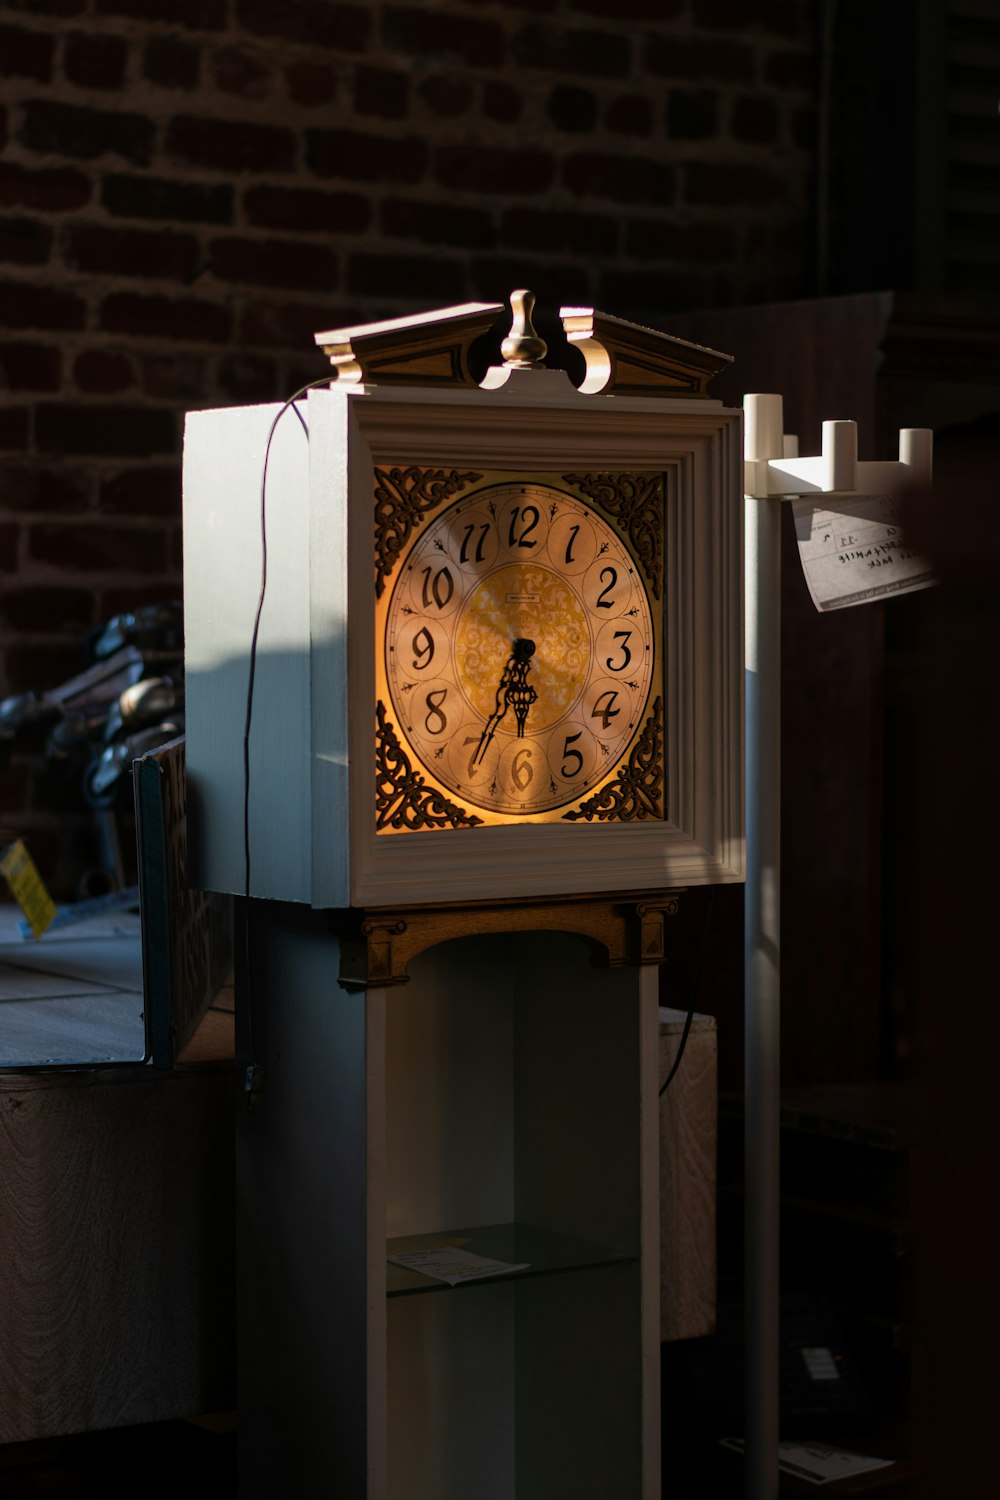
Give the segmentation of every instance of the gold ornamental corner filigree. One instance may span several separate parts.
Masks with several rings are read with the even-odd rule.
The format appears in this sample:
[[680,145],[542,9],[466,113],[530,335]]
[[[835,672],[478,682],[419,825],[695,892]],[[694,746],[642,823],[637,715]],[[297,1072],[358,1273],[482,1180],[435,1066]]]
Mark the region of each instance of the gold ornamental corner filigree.
[[425,829],[473,827],[482,824],[482,819],[452,802],[439,791],[426,783],[424,776],[413,768],[397,737],[393,724],[388,720],[383,702],[376,704],[376,831],[388,829],[414,831]]
[[600,506],[606,514],[615,519],[627,537],[650,583],[656,598],[660,598],[664,548],[663,529],[664,523],[663,478],[662,473],[610,472],[564,473],[563,478]]
[[662,700],[659,696],[627,760],[620,768],[617,776],[577,808],[564,814],[564,819],[569,821],[588,820],[623,822],[662,818],[662,792],[664,779],[663,758],[663,723]]
[[375,534],[376,597],[381,598],[388,578],[401,552],[426,514],[481,477],[479,473],[411,466],[375,467],[374,516]]

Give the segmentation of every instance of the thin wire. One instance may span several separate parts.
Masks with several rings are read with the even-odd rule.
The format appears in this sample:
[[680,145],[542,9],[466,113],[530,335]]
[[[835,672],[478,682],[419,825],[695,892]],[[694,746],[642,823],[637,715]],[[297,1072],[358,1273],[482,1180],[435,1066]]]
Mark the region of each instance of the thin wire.
[[710,887],[697,968],[690,996],[690,1007],[686,1016],[677,1055],[667,1077],[659,1089],[659,1097],[663,1096],[680,1067],[696,1010],[697,997],[699,992],[707,949],[715,890],[714,886]]
[[[272,441],[279,423],[290,408],[294,411],[308,440],[310,430],[294,403],[311,390],[331,385],[330,379],[326,378],[304,385],[285,401],[273,419],[266,442],[261,474],[260,493],[261,581],[250,645],[243,750],[243,822],[245,871],[244,894],[245,902],[249,903],[251,882],[250,811],[250,745],[258,642],[267,586],[268,560],[266,498],[267,474]],[[244,914],[244,946],[245,950],[247,1039],[250,1061],[246,1071],[246,1092],[250,1094],[257,1065],[253,1032],[252,967],[250,961],[250,925],[246,908]]]

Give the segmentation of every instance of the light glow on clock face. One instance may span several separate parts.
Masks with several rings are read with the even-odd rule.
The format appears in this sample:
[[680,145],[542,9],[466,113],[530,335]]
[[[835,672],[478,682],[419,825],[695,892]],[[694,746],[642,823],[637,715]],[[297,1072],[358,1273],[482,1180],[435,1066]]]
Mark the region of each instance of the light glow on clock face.
[[602,784],[619,766],[642,727],[657,670],[653,615],[635,559],[619,530],[583,499],[542,483],[510,480],[470,491],[423,525],[396,569],[384,614],[384,678],[396,732],[435,782],[494,822],[554,819]]

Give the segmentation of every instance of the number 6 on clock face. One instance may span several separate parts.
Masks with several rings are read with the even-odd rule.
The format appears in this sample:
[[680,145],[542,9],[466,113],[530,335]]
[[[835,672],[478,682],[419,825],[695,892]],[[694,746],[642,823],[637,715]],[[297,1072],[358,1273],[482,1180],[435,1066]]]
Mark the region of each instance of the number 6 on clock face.
[[657,628],[659,603],[622,530],[582,496],[538,480],[488,482],[431,513],[395,567],[379,612],[388,711],[402,751],[446,793],[479,812],[476,822],[549,821],[568,815],[620,768],[648,721],[661,662]]

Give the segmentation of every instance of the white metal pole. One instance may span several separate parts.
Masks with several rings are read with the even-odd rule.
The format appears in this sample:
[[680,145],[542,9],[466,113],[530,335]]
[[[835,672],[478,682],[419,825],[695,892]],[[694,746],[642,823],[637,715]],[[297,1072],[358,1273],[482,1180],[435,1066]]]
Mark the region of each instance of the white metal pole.
[[[747,868],[745,898],[745,1333],[746,1496],[751,1500],[775,1500],[778,1494],[779,1227],[780,818],[780,674],[781,500],[748,496],[746,500],[746,736]],[[746,397],[745,457],[758,462],[783,456],[781,396]]]

